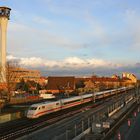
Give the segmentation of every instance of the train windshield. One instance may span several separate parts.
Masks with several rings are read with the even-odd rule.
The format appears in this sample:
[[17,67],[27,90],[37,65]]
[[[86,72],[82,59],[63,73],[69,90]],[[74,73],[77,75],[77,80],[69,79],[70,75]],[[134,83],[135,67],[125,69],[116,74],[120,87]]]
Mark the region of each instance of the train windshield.
[[36,110],[38,108],[36,107],[30,107],[29,110]]

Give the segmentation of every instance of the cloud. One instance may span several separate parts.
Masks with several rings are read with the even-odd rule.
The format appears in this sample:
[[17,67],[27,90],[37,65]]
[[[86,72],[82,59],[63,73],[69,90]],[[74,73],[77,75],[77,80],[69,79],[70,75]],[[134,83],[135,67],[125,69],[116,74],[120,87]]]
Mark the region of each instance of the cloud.
[[126,30],[126,34],[128,34],[131,39],[132,43],[131,41],[131,49],[136,50],[140,50],[140,27],[139,29],[140,21],[140,16],[139,14],[136,10],[128,9],[125,11],[124,19],[126,23],[127,27]]
[[[93,69],[93,66],[97,67],[102,66],[112,66],[110,67],[120,66],[120,64],[103,60],[104,58],[122,62],[135,61],[135,56],[139,60],[139,55],[134,56],[130,50],[130,48],[137,53],[140,48],[140,27],[139,29],[140,21],[140,17],[138,12],[134,9],[127,9],[124,15],[120,15],[120,12],[124,12],[124,10],[116,11],[114,13],[114,5],[111,10],[107,10],[108,6],[111,8],[110,1],[106,2],[105,0],[101,1],[97,0],[93,2],[90,0],[81,2],[80,0],[71,1],[67,1],[43,0],[44,2],[46,1],[49,5],[42,3],[37,7],[38,9],[31,10],[17,11],[11,11],[13,16],[9,22],[8,27],[8,51],[16,56],[19,56],[23,58],[22,63],[23,64],[28,66],[29,64],[37,66],[47,66],[48,68],[53,67],[62,67],[66,68],[67,64],[72,67],[79,68],[79,64],[82,68],[91,66]],[[37,56],[52,58],[57,59],[63,58],[63,61],[52,60],[45,58],[45,60]],[[79,56],[83,53],[87,54],[86,58],[91,57],[88,59],[81,59]],[[100,58],[101,59],[93,59],[92,56]],[[32,63],[36,59],[36,64]],[[101,9],[100,7],[105,7],[105,9]],[[55,12],[51,14],[51,10]],[[117,19],[114,21],[111,19]],[[70,56],[76,56],[74,57],[68,57]],[[42,8],[43,10],[39,9]],[[107,11],[104,13],[102,12]],[[35,56],[37,57],[30,57]]]
[[[78,42],[69,37],[65,36],[55,33],[53,33],[47,30],[47,28],[40,29],[36,28],[30,26],[25,24],[17,23],[16,23],[13,22],[9,24],[8,31],[8,51],[13,54],[18,55],[19,52],[20,54],[24,51],[29,52],[34,52],[34,50],[40,49],[39,47],[46,49],[52,47],[56,47],[62,49],[62,48],[69,49],[74,49],[83,48],[83,43]],[[50,22],[43,19],[37,22],[39,22],[44,24],[46,22]],[[39,16],[38,19],[40,19]],[[33,20],[38,20],[36,19],[35,19]]]
[[95,45],[95,41],[99,47],[100,45],[100,47],[109,45],[109,43],[110,39],[109,41],[108,30],[107,32],[106,27],[98,20],[100,19],[98,19],[93,16],[91,16],[91,14],[87,11],[84,16],[84,19],[83,20],[88,24],[89,30],[82,31],[84,32],[82,33],[86,38],[90,38],[91,41],[92,39],[92,43],[93,41]]
[[7,55],[7,59],[8,61],[12,60],[13,61],[18,59],[18,58],[12,55]]
[[19,58],[12,55],[8,55],[7,58],[8,61],[17,61],[20,67],[25,67],[31,69],[37,69],[41,71],[42,75],[76,75],[74,76],[82,75],[86,75],[86,76],[94,74],[105,76],[106,75],[110,76],[114,74],[119,74],[120,76],[122,72],[129,72],[133,73],[140,78],[140,74],[139,71],[140,67],[140,63],[132,64],[122,64],[114,63],[100,59],[91,58],[89,59],[84,59],[76,57],[69,57],[62,60],[61,61],[55,60],[44,59],[39,57],[27,57]]
[[54,22],[51,20],[40,16],[36,16],[32,18],[33,22],[35,22],[37,24],[48,26],[54,26]]
[[31,67],[43,67],[41,66],[51,69],[56,68],[60,69],[58,68],[67,69],[65,68],[70,69],[68,68],[76,69],[92,67],[92,68],[99,67],[109,67],[107,66],[114,67],[118,67],[121,65],[112,64],[114,63],[109,62],[99,59],[92,58],[90,59],[83,59],[76,57],[70,57],[66,58],[63,60],[59,61],[55,60],[43,59],[39,57],[21,58],[14,57],[13,55],[8,55],[10,56],[7,56],[8,61],[14,60],[18,60],[20,65],[22,66]]

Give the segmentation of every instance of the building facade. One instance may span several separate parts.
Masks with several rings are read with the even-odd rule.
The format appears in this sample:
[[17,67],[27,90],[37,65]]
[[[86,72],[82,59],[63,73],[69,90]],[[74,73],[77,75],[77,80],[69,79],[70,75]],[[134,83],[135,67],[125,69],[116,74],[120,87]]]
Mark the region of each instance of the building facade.
[[122,75],[123,80],[125,78],[126,78],[130,79],[132,83],[137,83],[137,78],[133,73],[123,72]]
[[[91,76],[93,77],[84,78],[80,77],[82,78],[76,78],[76,84],[79,85],[80,83],[81,87],[83,86],[84,91],[86,89],[94,91],[100,91],[102,90],[115,88],[120,87],[120,81],[119,77],[117,80],[117,78],[105,77]],[[83,84],[81,84],[82,82]],[[83,85],[84,84],[84,87]]]
[[47,92],[50,92],[54,94],[61,93],[69,92],[70,93],[75,90],[75,77],[71,76],[66,76],[68,77],[48,77]]
[[23,68],[20,68],[10,67],[7,72],[7,81],[15,83],[17,83],[21,81],[21,79],[24,79],[25,82],[29,80],[32,81],[39,82],[41,75],[40,77],[40,72],[37,70],[31,70]]

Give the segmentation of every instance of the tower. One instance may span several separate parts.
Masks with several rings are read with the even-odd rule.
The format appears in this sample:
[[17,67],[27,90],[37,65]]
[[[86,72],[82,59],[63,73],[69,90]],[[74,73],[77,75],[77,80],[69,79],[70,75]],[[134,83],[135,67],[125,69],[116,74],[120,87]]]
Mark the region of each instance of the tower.
[[11,9],[7,7],[0,7],[0,82],[4,83],[5,81],[6,83],[6,47],[7,31],[7,26],[10,15],[10,11]]

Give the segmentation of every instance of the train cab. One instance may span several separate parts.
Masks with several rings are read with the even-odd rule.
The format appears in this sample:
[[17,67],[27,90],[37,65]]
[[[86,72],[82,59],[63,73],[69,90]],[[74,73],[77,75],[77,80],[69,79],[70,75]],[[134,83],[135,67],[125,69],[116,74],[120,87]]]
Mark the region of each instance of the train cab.
[[37,118],[43,115],[55,112],[61,110],[61,105],[60,101],[57,101],[53,102],[47,102],[35,104],[30,106],[27,112],[27,118]]
[[40,108],[40,107],[35,105],[31,105],[28,110],[27,113],[27,118],[37,118],[39,116],[34,115],[37,113]]

